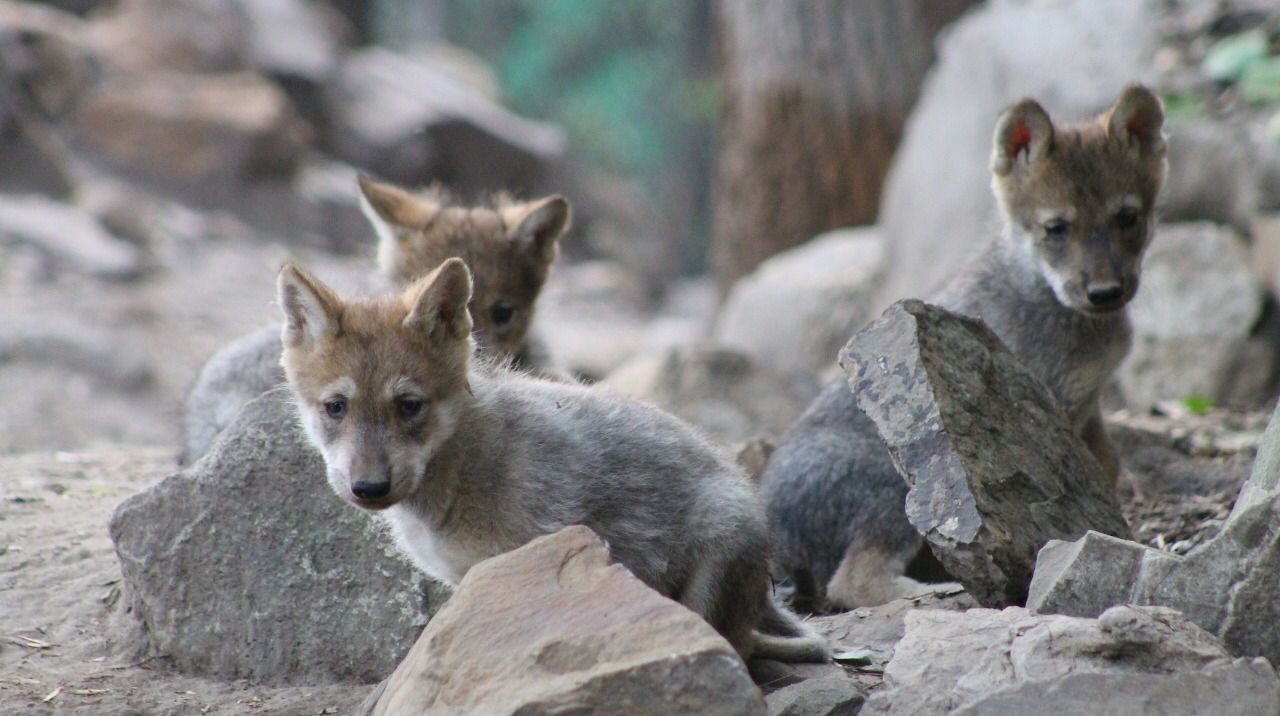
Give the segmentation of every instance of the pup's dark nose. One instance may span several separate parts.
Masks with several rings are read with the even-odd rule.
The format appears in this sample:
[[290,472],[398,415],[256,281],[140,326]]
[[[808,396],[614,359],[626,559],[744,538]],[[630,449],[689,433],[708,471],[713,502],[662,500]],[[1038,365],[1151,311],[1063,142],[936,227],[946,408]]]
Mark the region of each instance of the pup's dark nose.
[[1111,284],[1094,287],[1090,287],[1087,291],[1087,296],[1090,303],[1095,306],[1102,307],[1113,305],[1121,299],[1123,295],[1123,287],[1118,284]]
[[389,494],[391,486],[389,481],[383,482],[377,482],[358,480],[351,485],[352,493],[357,497],[363,499],[375,499],[384,497]]

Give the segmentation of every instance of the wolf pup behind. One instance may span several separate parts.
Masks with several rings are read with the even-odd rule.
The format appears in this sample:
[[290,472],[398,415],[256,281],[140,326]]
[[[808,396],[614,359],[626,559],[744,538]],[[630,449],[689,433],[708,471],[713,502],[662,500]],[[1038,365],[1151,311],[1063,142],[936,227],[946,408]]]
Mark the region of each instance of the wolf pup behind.
[[[378,235],[377,255],[380,272],[386,281],[399,290],[452,256],[463,258],[474,268],[476,293],[471,307],[476,319],[476,341],[485,353],[509,359],[514,366],[552,377],[564,377],[531,327],[536,301],[558,252],[558,242],[570,223],[570,206],[563,197],[553,196],[530,202],[518,202],[501,196],[486,207],[455,207],[441,190],[416,195],[398,187],[361,177],[359,181],[362,208]],[[183,464],[189,464],[203,455],[217,435],[232,421],[243,405],[285,379],[280,367],[279,325],[265,327],[224,346],[205,363],[184,403]]]
[[[1129,86],[1102,117],[1078,125],[1055,125],[1040,104],[1027,99],[1007,109],[997,121],[991,165],[993,187],[1005,229],[930,300],[946,308],[984,320],[1006,344],[1051,390],[1113,482],[1121,469],[1100,417],[1098,395],[1130,348],[1131,328],[1124,308],[1138,289],[1141,259],[1154,231],[1153,209],[1166,169],[1162,105],[1142,86]],[[761,491],[774,535],[779,568],[793,580],[804,607],[844,609],[882,603],[917,585],[902,577],[906,566],[924,544],[903,513],[907,490],[871,420],[861,413],[844,377],[830,383],[783,439],[762,476]]]
[[645,404],[576,384],[537,379],[518,372],[472,366],[471,275],[463,261],[452,258],[398,296],[348,301],[299,269],[286,265],[277,281],[284,317],[282,362],[308,436],[324,456],[330,487],[356,507],[383,512],[402,547],[423,571],[453,585],[476,563],[569,525],[584,524],[608,542],[613,557],[651,587],[702,615],[745,658],[753,654],[786,660],[825,660],[827,645],[772,600],[767,526],[753,491],[739,469],[678,419]]

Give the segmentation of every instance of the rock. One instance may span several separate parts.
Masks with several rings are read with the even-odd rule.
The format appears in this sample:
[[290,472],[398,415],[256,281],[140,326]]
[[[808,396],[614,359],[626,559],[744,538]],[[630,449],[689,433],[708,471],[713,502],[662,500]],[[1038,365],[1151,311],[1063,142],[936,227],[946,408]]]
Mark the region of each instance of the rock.
[[1116,374],[1127,406],[1141,412],[1160,400],[1202,396],[1214,402],[1223,402],[1240,367],[1238,363],[1263,308],[1262,293],[1251,273],[1245,247],[1233,231],[1206,223],[1163,226],[1158,232],[1145,259],[1140,288],[1129,310],[1134,330],[1133,349]]
[[1168,131],[1168,153],[1169,169],[1159,202],[1161,220],[1166,222],[1209,221],[1229,225],[1240,231],[1248,231],[1251,218],[1259,205],[1258,152],[1250,133],[1231,122],[1216,118],[1204,118],[1172,122]]
[[1023,603],[1038,549],[1051,539],[1072,539],[1092,529],[1125,537],[1130,533],[1114,496],[1114,489],[1045,386],[1028,372],[984,323],[914,300],[897,303],[850,341],[839,359],[860,406],[888,445],[896,467],[911,486],[905,507],[909,521],[928,541],[935,556],[981,605],[1006,605]]
[[98,87],[83,103],[75,123],[76,142],[95,159],[111,168],[147,181],[160,190],[192,196],[202,206],[226,194],[243,193],[246,182],[291,175],[297,167],[309,138],[309,128],[299,119],[285,94],[273,84],[256,74],[184,75],[163,73],[110,79]]
[[865,692],[855,686],[854,682],[846,676],[839,675],[807,680],[775,691],[766,698],[769,716],[857,716],[866,698]]
[[448,590],[414,570],[373,516],[345,505],[326,484],[324,462],[303,436],[287,389],[277,389],[251,402],[201,461],[121,503],[111,518],[110,531],[123,572],[125,594],[133,614],[144,624],[149,653],[167,655],[179,670],[223,679],[246,678],[272,683],[374,682],[388,674],[413,644],[420,628],[443,600]]
[[553,271],[539,300],[536,326],[541,336],[552,349],[558,362],[578,375],[599,381],[635,356],[695,342],[705,337],[705,323],[701,318],[674,314],[654,315],[643,282],[619,263],[606,260],[593,260],[570,265],[559,265]]
[[1220,534],[1183,557],[1148,548],[1136,543],[1090,534],[1074,542],[1051,542],[1041,551],[1027,604],[1038,611],[1092,617],[1110,605],[1124,603],[1166,606],[1181,611],[1200,627],[1220,637],[1232,654],[1280,660],[1280,609],[1273,598],[1280,586],[1280,492],[1276,487],[1276,456],[1280,439],[1280,428],[1274,418],[1261,447],[1255,469]]
[[1255,216],[1250,227],[1251,245],[1249,264],[1258,282],[1275,297],[1280,298],[1280,212],[1273,212]]
[[314,84],[323,83],[336,73],[339,56],[343,48],[335,28],[339,24],[322,3],[314,3],[303,0],[237,0],[236,5],[245,18],[248,32],[246,53],[248,65],[274,77],[295,79]]
[[729,644],[696,614],[650,590],[621,565],[611,564],[607,548],[591,530],[577,525],[537,539],[515,551],[481,562],[466,574],[449,603],[433,619],[407,657],[388,680],[373,714],[697,713],[702,714],[764,714],[765,707],[760,694]]
[[713,334],[715,340],[746,353],[763,366],[782,372],[801,371],[821,372],[831,367],[839,350],[849,337],[873,317],[872,301],[884,268],[882,243],[876,228],[859,228],[827,232],[798,247],[769,258],[752,273],[734,283],[720,311]]
[[1108,0],[1068,0],[1050,3],[999,0],[982,4],[949,27],[940,40],[938,57],[908,122],[885,188],[880,214],[889,270],[879,306],[903,297],[927,295],[993,235],[994,199],[990,190],[989,157],[996,118],[1002,109],[1026,96],[1038,98],[1053,117],[1062,120],[1083,119],[1107,108],[1125,85],[1150,76],[1150,59],[1161,36],[1162,5],[1150,1],[1118,3]]
[[134,73],[170,72],[181,73],[223,72],[244,69],[248,52],[248,23],[234,0],[119,0],[103,13],[97,15],[88,27],[89,41],[106,65],[117,72]]
[[906,616],[906,632],[885,672],[885,687],[871,696],[862,712],[869,715],[939,713],[988,714],[1042,713],[1098,715],[1143,713],[1182,714],[1213,713],[1249,714],[1274,713],[1280,708],[1280,680],[1265,659],[1232,659],[1214,638],[1171,609],[1121,606],[1107,611],[1096,620],[1033,613],[1021,608],[959,612],[915,611]]
[[286,381],[281,362],[280,324],[272,324],[240,337],[220,349],[203,365],[183,403],[183,437],[180,464],[191,465],[206,453],[218,435],[232,423],[245,405],[272,388]]
[[57,324],[45,323],[7,330],[0,337],[0,364],[18,361],[27,361],[45,366],[58,365],[74,371],[92,376],[112,388],[126,392],[136,392],[148,387],[153,382],[154,372],[146,357],[128,345],[121,345],[91,326],[75,323]]
[[0,190],[15,193],[37,193],[69,198],[74,188],[68,159],[49,126],[50,120],[59,120],[72,110],[92,82],[95,67],[83,40],[83,22],[51,8],[26,3],[0,2],[0,161],[6,169],[0,173]]
[[[823,664],[803,663],[786,663],[755,658],[748,663],[752,677],[766,693],[766,699],[773,709],[772,693],[806,681],[817,680],[834,681],[852,696],[852,691],[866,692],[880,687],[884,665],[892,658],[896,644],[901,640],[905,629],[905,615],[920,609],[964,610],[978,606],[958,584],[935,584],[916,594],[873,607],[861,607],[848,612],[810,617],[806,623],[827,640],[839,660]],[[785,584],[778,592],[785,594]]]
[[1249,479],[1245,484],[1233,509],[1233,513],[1239,513],[1256,505],[1265,503],[1280,494],[1280,404],[1276,410],[1258,448],[1252,472]]
[[805,408],[820,389],[816,379],[808,374],[781,376],[753,364],[752,359],[738,352],[707,344],[673,348],[638,356],[609,374],[602,384],[622,393],[648,401],[701,429],[722,445],[736,444],[760,437],[780,435]]
[[446,66],[419,56],[401,54],[375,47],[354,52],[343,60],[328,99],[332,121],[327,140],[328,147],[340,158],[402,184],[415,185],[438,181],[464,194],[503,189],[529,195],[539,191],[548,166],[563,157],[566,141],[561,129],[519,117],[464,82]]
[[0,240],[13,241],[29,244],[74,270],[108,278],[133,278],[144,269],[144,257],[136,247],[112,236],[89,214],[72,205],[32,195],[28,196],[0,196]]

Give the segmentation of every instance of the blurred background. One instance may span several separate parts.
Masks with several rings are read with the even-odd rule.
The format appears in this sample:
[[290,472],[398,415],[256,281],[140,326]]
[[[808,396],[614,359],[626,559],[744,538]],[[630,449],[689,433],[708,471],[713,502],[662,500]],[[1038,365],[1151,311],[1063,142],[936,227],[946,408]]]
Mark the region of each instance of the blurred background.
[[1108,402],[1132,413],[1262,409],[1273,403],[1280,367],[1280,7],[1265,0],[343,0],[0,0],[0,452],[79,449],[110,443],[177,445],[181,397],[205,359],[225,342],[276,319],[272,277],[283,260],[296,259],[344,289],[370,288],[374,238],[355,202],[358,171],[413,187],[439,182],[471,199],[504,189],[528,198],[563,192],[575,207],[575,223],[539,309],[539,325],[553,352],[578,374],[654,399],[731,443],[785,428],[813,394],[843,341],[893,299],[929,291],[996,230],[986,168],[993,123],[1002,106],[1035,95],[1057,119],[1080,119],[1106,108],[1128,81],[1148,81],[1166,98],[1171,162],[1161,230],[1134,313],[1139,340]]

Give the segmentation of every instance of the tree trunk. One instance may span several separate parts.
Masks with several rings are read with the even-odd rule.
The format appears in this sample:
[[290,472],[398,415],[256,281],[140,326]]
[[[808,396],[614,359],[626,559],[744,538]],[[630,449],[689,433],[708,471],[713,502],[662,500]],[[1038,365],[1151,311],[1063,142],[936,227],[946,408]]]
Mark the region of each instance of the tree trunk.
[[772,254],[800,244],[824,230],[875,221],[882,185],[908,113],[917,98],[923,77],[933,58],[934,34],[977,0],[720,0],[718,8],[721,48],[721,76],[724,95],[715,182],[712,264],[721,292]]

